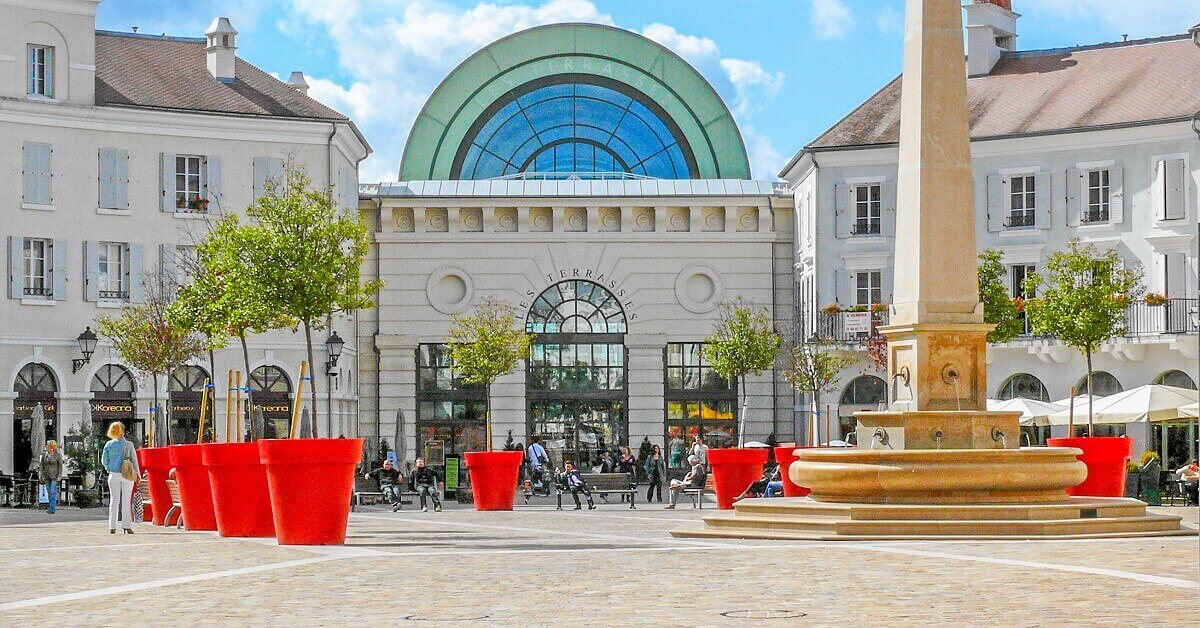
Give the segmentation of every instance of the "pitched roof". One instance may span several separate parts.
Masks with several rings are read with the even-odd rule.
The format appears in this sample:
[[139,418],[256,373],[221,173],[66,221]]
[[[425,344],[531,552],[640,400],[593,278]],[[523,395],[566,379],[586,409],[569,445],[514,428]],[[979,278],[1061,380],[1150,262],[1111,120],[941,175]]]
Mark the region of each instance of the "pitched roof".
[[159,108],[213,113],[347,121],[345,116],[309,97],[301,94],[274,77],[240,58],[236,59],[235,71],[236,81],[229,83],[218,82],[208,71],[204,39],[172,37],[102,31],[96,31],[96,105],[101,106],[125,106]]
[[[972,140],[1077,131],[1118,126],[1128,126],[1186,119],[1200,111],[1200,51],[1186,35],[1083,47],[1004,53],[991,74],[967,80]],[[901,77],[898,77],[807,146],[805,150],[852,148],[899,142]]]

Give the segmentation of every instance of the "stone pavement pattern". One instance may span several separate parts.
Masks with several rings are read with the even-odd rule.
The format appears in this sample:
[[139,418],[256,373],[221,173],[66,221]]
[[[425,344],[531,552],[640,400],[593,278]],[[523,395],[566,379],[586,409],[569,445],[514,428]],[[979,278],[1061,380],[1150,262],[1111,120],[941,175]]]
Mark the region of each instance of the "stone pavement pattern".
[[[1200,546],[1195,538],[1019,542],[795,543],[671,539],[666,531],[699,517],[700,511],[623,510],[616,504],[591,512],[558,512],[544,506],[520,507],[513,513],[480,513],[455,508],[438,514],[366,508],[352,516],[347,548],[284,548],[265,541],[219,539],[214,535],[140,526],[134,536],[110,536],[101,521],[0,526],[0,615],[8,625],[56,625],[153,624],[172,616],[177,622],[216,625],[307,625],[415,623],[517,625],[575,624],[698,625],[964,624],[1055,625],[1070,623],[1189,625],[1200,613]],[[722,616],[747,611],[779,610],[805,614],[799,618],[758,620]],[[1195,524],[1196,509],[1163,509]],[[144,584],[142,589],[96,593],[105,587]],[[41,598],[35,606],[14,609],[12,604]],[[192,581],[165,583],[163,579],[196,576]],[[76,592],[82,599],[51,599]]]

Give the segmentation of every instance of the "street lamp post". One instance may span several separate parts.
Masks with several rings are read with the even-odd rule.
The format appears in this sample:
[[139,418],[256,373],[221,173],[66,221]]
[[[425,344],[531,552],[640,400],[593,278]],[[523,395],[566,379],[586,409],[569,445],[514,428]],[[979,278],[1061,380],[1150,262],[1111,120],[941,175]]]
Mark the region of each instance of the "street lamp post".
[[89,326],[76,338],[83,358],[72,359],[72,374],[76,373],[88,363],[95,350],[97,342],[97,337]]
[[[327,378],[326,386],[327,392],[327,415],[329,418],[330,426],[332,429],[332,385],[333,379],[337,374],[336,367],[345,343],[338,335],[335,330],[326,341],[327,351],[328,358],[325,365]],[[344,435],[343,417],[339,414],[339,436]]]

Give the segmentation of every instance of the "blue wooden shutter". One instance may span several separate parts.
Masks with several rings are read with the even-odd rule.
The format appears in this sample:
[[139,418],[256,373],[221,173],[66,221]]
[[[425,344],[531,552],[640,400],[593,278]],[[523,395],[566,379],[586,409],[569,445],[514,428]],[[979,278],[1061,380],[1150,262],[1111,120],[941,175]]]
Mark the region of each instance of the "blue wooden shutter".
[[1168,219],[1176,219],[1185,218],[1187,214],[1187,195],[1188,181],[1185,161],[1181,159],[1172,159],[1162,162],[1164,181],[1163,180],[1164,209],[1163,218]]
[[1084,172],[1078,169],[1072,169],[1067,171],[1066,178],[1066,222],[1068,226],[1078,226],[1081,220],[1084,203],[1083,184],[1083,180]]
[[854,221],[852,216],[854,187],[846,184],[838,184],[834,186],[835,204],[835,234],[837,238],[851,238]]
[[1049,173],[1037,173],[1035,176],[1035,192],[1036,196],[1035,219],[1035,225],[1039,228],[1049,228],[1052,224],[1052,179]]
[[269,177],[269,163],[271,158],[263,157],[255,157],[253,160],[253,199],[256,200],[265,194],[266,190],[266,183]]
[[174,213],[176,210],[176,155],[169,153],[162,153],[161,158],[161,180],[160,184],[162,197],[161,198],[160,211]]
[[176,278],[176,249],[175,245],[167,244],[159,244],[159,267],[163,282],[174,282]]
[[894,236],[896,223],[897,185],[896,181],[885,181],[880,184],[881,188],[881,235],[886,236]]
[[1114,167],[1109,170],[1110,180],[1110,222],[1113,224],[1121,224],[1124,220],[1124,185],[1123,176],[1124,170],[1120,167]]
[[1009,204],[1005,203],[1007,193],[1006,178],[998,174],[994,174],[987,177],[987,224],[989,232],[999,232],[1005,229],[1005,222],[1009,214],[1006,210]]
[[24,279],[23,272],[23,262],[24,238],[16,236],[8,236],[9,254],[9,292],[10,298],[17,299],[23,298]]
[[39,164],[38,175],[38,189],[39,203],[48,205],[53,203],[52,184],[52,147],[48,144],[38,144],[38,160]]
[[108,148],[101,148],[99,152],[99,207],[103,209],[128,210],[127,194],[128,180],[128,152],[122,149]]
[[53,264],[51,270],[53,285],[53,299],[59,301],[66,300],[67,293],[68,273],[68,258],[67,241],[64,239],[56,239],[52,241]]
[[84,300],[90,302],[95,302],[99,300],[99,269],[98,244],[93,241],[85,241],[83,244],[84,266]]
[[45,50],[45,96],[53,98],[55,95],[55,87],[54,83],[55,75],[55,71],[54,48],[48,47]]
[[144,248],[142,244],[130,244],[129,249],[128,280],[129,292],[129,301],[133,303],[140,303],[144,301],[145,293]]
[[204,183],[205,191],[203,197],[210,201],[208,212],[214,212],[219,211],[222,194],[222,171],[220,158],[215,156],[207,156],[204,161],[205,172]]

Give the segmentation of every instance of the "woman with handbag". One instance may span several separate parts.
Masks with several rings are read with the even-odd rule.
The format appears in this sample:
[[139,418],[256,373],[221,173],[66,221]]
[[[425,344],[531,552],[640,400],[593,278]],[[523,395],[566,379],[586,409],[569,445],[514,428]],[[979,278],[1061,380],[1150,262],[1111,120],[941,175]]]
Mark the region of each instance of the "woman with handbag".
[[47,514],[55,514],[59,496],[60,482],[63,471],[63,458],[55,440],[48,440],[44,450],[39,459],[38,469],[40,481],[47,495]]
[[110,493],[109,518],[109,526],[110,534],[115,534],[119,514],[124,534],[133,534],[132,523],[132,494],[135,481],[140,475],[133,444],[124,438],[124,424],[114,421],[108,428],[107,435],[110,439],[104,446],[101,457],[104,468],[108,471],[108,485]]

